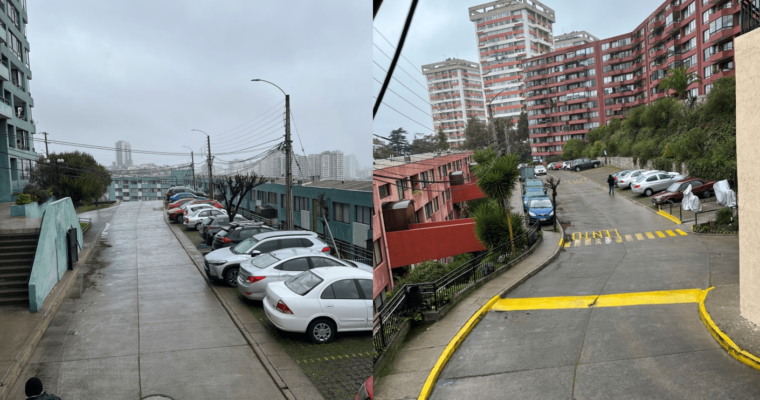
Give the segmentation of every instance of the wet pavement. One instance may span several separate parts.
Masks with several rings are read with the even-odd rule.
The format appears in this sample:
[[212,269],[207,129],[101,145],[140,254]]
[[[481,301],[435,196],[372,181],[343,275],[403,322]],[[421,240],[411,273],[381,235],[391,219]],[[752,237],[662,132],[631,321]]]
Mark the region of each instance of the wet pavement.
[[134,399],[160,393],[178,399],[244,398],[269,399],[285,398],[164,221],[162,202],[143,202],[120,204],[86,263],[79,272],[78,281],[74,284],[31,357],[9,398],[23,398],[23,383],[31,376],[40,377],[47,391],[66,399]]

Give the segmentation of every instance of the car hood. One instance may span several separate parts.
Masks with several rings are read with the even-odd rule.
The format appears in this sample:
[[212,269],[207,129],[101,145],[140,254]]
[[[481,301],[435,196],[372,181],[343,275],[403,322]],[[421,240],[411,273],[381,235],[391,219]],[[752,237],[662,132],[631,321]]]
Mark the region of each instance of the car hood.
[[168,210],[167,212],[170,213],[183,211],[183,209],[182,209],[178,207],[179,208],[173,208]]
[[654,198],[661,198],[670,196],[675,194],[677,193],[665,191],[664,192],[660,192],[652,196]]
[[552,208],[530,208],[529,211],[534,213],[537,214],[547,214],[552,211]]
[[244,254],[235,254],[231,252],[231,247],[226,247],[224,248],[218,249],[209,253],[204,257],[210,262],[216,262],[227,261],[227,262],[238,259],[249,259],[250,257]]

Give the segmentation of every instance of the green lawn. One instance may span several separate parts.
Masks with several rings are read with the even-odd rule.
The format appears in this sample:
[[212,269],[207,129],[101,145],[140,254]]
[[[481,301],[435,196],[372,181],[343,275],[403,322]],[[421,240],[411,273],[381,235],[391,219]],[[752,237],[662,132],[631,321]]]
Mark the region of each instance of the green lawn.
[[98,209],[102,209],[107,208],[115,204],[116,203],[112,204],[100,204],[96,206],[95,204],[90,204],[81,206],[76,209],[76,213],[81,213],[91,211]]

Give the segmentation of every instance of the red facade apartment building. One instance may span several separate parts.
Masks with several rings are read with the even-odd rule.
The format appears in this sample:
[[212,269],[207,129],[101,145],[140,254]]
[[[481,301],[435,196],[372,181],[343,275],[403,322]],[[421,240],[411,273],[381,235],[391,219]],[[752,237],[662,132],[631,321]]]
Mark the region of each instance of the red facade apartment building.
[[374,271],[373,286],[373,296],[376,309],[383,303],[386,292],[393,288],[392,269],[419,263],[426,260],[444,259],[456,255],[484,249],[475,237],[473,219],[459,219],[460,213],[453,204],[484,197],[470,174],[471,152],[459,152],[450,154],[424,154],[373,160],[373,204],[376,211],[373,217]]
[[739,14],[741,8],[738,0],[667,0],[632,32],[587,44],[568,47],[524,61],[526,109],[529,117],[531,148],[534,161],[542,161],[547,157],[562,154],[562,148],[566,141],[573,138],[583,139],[590,129],[606,123],[613,117],[622,117],[632,108],[668,96],[658,88],[668,69],[684,65],[701,76],[703,82],[691,84],[688,95],[695,97],[709,93],[715,80],[734,73],[733,38],[740,33]]

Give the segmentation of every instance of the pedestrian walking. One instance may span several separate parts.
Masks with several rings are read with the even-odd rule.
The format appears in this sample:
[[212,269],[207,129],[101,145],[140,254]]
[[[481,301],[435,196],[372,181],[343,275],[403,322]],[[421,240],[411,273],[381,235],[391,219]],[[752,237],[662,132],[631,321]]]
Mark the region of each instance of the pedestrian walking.
[[26,396],[28,396],[27,400],[61,400],[61,398],[52,394],[44,393],[42,382],[37,377],[33,377],[26,381],[25,388],[25,392]]
[[611,175],[609,175],[607,181],[607,182],[609,186],[609,194],[610,196],[614,196],[614,190],[615,180],[613,176]]

